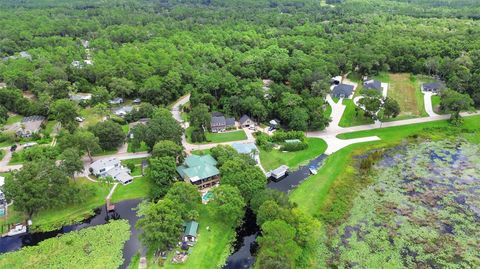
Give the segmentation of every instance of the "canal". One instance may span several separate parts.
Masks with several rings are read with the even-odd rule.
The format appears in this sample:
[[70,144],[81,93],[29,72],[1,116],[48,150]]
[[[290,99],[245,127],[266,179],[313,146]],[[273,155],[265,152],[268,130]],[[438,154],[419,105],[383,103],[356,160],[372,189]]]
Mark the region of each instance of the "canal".
[[[260,228],[256,223],[256,217],[250,208],[248,208],[244,217],[242,226],[238,227],[236,231],[236,240],[233,246],[233,252],[229,257],[223,269],[244,269],[253,267],[255,261],[255,257],[258,246],[256,239],[260,232]],[[323,163],[323,162],[328,155],[323,154],[310,161],[310,163],[306,166],[302,166],[297,170],[291,172],[283,178],[277,181],[269,181],[266,187],[283,192],[288,193],[308,178],[311,174],[310,167],[316,168],[318,169]]]

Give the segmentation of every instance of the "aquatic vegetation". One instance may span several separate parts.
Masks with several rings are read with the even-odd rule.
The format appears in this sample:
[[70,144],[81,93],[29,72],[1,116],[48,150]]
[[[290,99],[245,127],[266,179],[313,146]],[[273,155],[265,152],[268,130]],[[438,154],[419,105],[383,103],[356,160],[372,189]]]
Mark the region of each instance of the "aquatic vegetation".
[[354,201],[349,215],[345,222],[338,227],[330,242],[330,252],[329,259],[331,263],[340,267],[373,268],[477,268],[480,264],[480,253],[478,249],[480,245],[480,193],[480,147],[462,140],[417,143],[396,148],[386,152],[382,160],[372,167],[371,174],[372,184],[361,191]]

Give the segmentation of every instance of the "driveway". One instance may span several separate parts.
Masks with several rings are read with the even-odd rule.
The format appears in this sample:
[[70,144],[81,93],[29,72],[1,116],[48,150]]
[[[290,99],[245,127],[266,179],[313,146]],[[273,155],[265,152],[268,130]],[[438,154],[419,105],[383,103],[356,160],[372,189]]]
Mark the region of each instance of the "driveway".
[[433,111],[432,98],[433,95],[436,95],[431,92],[423,92],[424,98],[424,102],[425,110],[429,116],[430,117],[439,116],[438,114]]

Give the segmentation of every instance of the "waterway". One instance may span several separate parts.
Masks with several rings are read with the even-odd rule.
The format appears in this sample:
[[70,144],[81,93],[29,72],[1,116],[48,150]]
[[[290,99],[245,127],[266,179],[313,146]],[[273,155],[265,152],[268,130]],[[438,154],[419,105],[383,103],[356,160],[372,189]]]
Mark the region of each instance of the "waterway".
[[[256,239],[260,232],[260,228],[256,223],[256,215],[248,208],[244,217],[242,226],[238,227],[236,232],[236,240],[233,246],[233,252],[228,258],[224,269],[244,269],[253,267],[255,261],[255,257],[258,246]],[[275,181],[269,181],[266,187],[283,192],[288,193],[304,181],[311,175],[310,168],[311,167],[318,169],[323,163],[323,162],[328,155],[323,154],[310,161],[310,163],[306,166],[302,166],[297,170],[291,172],[285,177]]]
[[73,231],[104,224],[113,219],[124,219],[129,221],[131,234],[130,238],[125,244],[123,251],[124,262],[120,268],[123,269],[129,265],[132,257],[137,254],[141,247],[138,237],[138,230],[135,229],[135,225],[138,219],[135,209],[142,200],[137,199],[133,200],[127,200],[115,204],[115,212],[106,212],[105,205],[95,210],[95,215],[87,219],[80,223],[71,225],[65,226],[58,230],[49,232],[39,233],[30,233],[19,235],[0,238],[0,253],[3,253],[17,250],[25,246],[34,246],[44,240],[51,238]]

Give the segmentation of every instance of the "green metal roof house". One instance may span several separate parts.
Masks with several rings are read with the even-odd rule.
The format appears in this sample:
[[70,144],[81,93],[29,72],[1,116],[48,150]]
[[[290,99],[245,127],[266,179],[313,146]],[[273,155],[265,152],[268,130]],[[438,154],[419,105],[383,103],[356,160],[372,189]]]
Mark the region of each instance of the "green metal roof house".
[[217,162],[211,155],[189,155],[186,159],[183,165],[177,167],[177,171],[182,178],[186,181],[190,181],[191,183],[196,185],[202,188],[210,187],[218,183],[220,171],[216,168]]

